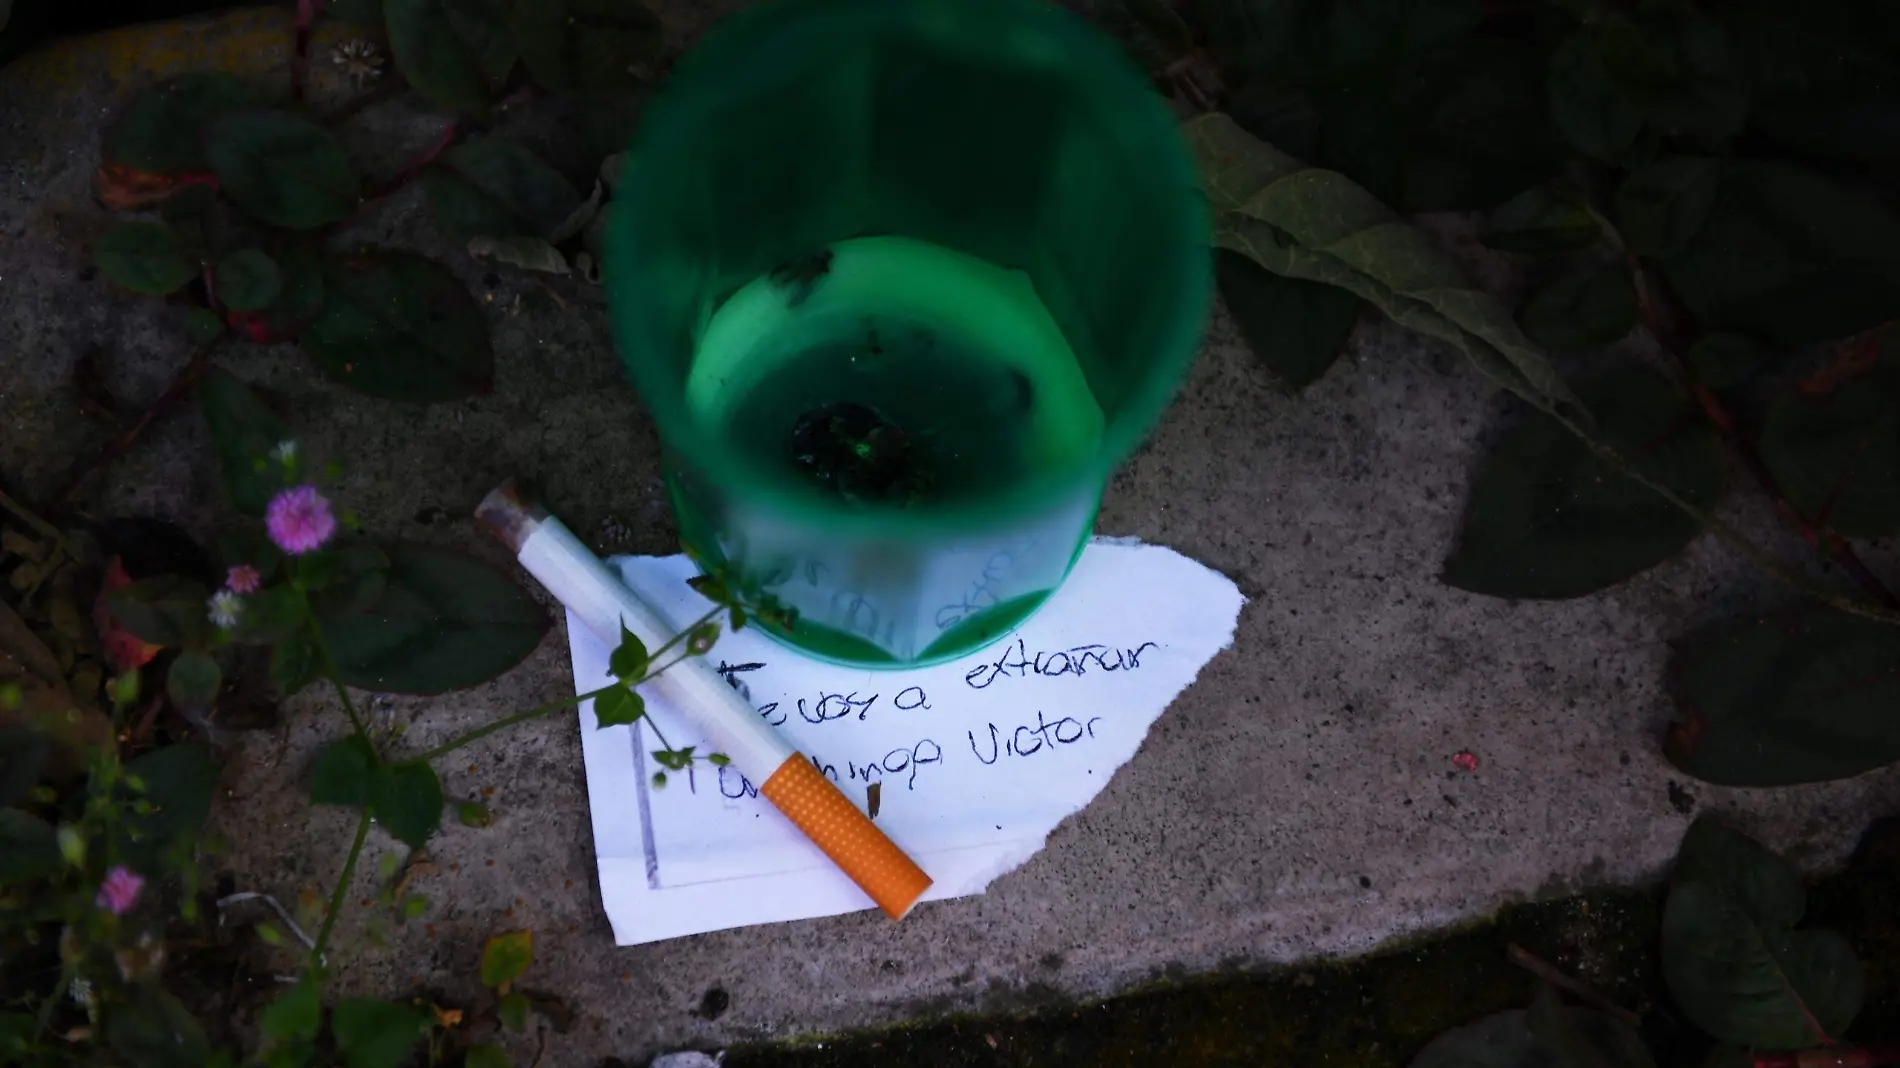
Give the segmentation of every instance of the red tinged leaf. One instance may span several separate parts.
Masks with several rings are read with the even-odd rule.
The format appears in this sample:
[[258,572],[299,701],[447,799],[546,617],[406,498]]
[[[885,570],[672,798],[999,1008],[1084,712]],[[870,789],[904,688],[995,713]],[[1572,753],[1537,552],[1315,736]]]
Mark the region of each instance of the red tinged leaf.
[[114,556],[110,561],[103,577],[101,589],[93,609],[94,622],[104,654],[117,671],[122,672],[140,667],[152,660],[162,647],[146,642],[119,624],[107,606],[107,597],[111,592],[131,585],[133,581],[124,568],[120,557]]
[[139,171],[123,165],[106,164],[97,169],[93,179],[95,197],[101,205],[112,211],[125,211],[145,209],[163,202],[180,189],[190,185],[206,185],[215,190],[217,186],[216,176],[208,171],[192,171],[170,174]]

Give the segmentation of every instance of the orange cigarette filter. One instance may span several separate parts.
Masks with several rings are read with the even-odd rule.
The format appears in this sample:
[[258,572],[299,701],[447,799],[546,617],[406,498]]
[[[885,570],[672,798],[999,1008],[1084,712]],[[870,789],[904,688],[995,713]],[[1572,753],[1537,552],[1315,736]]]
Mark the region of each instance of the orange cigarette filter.
[[801,753],[794,753],[761,786],[759,790],[895,921],[903,918],[933,881]]

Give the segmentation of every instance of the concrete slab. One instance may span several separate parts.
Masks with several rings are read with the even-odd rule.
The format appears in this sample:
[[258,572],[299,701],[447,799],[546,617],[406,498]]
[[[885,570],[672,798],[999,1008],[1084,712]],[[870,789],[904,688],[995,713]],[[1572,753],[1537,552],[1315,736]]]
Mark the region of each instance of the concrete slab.
[[[1229,574],[1251,598],[1235,643],[1162,718],[1135,759],[1030,862],[977,899],[928,905],[897,927],[870,913],[614,949],[597,903],[576,725],[562,717],[496,737],[443,776],[453,795],[486,797],[498,817],[489,830],[448,826],[430,848],[437,869],[414,886],[435,904],[379,947],[362,937],[371,910],[353,906],[343,920],[336,963],[348,992],[473,991],[482,938],[524,926],[538,933],[532,985],[566,996],[580,1013],[574,1032],[555,1038],[548,1064],[880,1024],[951,1011],[1097,994],[1153,979],[1353,952],[1560,888],[1641,881],[1659,871],[1694,812],[1719,808],[1813,865],[1838,858],[1867,819],[1900,803],[1900,773],[1762,794],[1685,784],[1657,755],[1665,642],[1704,618],[1779,595],[1706,539],[1671,563],[1603,595],[1565,603],[1502,603],[1443,588],[1434,576],[1453,539],[1466,485],[1502,405],[1493,390],[1448,357],[1385,323],[1363,325],[1341,365],[1298,398],[1280,392],[1216,311],[1201,360],[1152,442],[1112,481],[1098,529],[1169,545]],[[445,259],[490,307],[499,364],[494,395],[424,410],[351,396],[327,384],[291,348],[235,349],[224,365],[283,394],[297,412],[310,447],[350,464],[336,495],[375,532],[491,551],[466,515],[481,493],[508,474],[529,477],[603,551],[672,552],[652,430],[622,378],[598,297],[582,284],[487,272],[435,236],[413,193],[393,200],[358,232]],[[59,489],[66,465],[106,436],[81,417],[68,378],[73,361],[95,344],[127,404],[147,404],[186,357],[178,308],[110,297],[85,271],[85,243],[106,221],[87,193],[101,123],[116,103],[161,74],[213,66],[281,78],[289,35],[283,11],[263,8],[68,43],[0,69],[0,464],[11,490],[42,501]],[[213,863],[239,886],[288,898],[329,886],[347,845],[346,814],[305,806],[303,772],[314,751],[344,728],[334,704],[315,691],[298,700],[283,731],[239,740],[216,823],[232,847]],[[201,422],[191,413],[164,423],[87,501],[93,514],[148,512],[206,530],[216,514],[217,478]],[[480,722],[572,691],[559,630],[518,671],[451,698],[374,700],[379,721],[419,748]],[[387,172],[433,128],[427,115],[396,105],[353,126],[350,145],[367,170]],[[547,107],[509,121],[581,171],[591,117]],[[669,34],[683,42],[733,3],[671,5]],[[1746,499],[1730,507],[1738,522],[1769,530],[1767,511]],[[700,1012],[714,987],[728,994],[725,1012]],[[1481,762],[1471,774],[1451,763],[1465,749]]]

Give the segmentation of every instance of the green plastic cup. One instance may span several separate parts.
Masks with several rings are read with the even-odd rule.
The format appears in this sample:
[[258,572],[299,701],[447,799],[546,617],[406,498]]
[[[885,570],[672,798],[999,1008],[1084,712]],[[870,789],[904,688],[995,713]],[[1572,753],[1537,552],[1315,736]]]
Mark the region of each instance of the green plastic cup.
[[686,549],[703,567],[798,610],[797,625],[775,636],[819,658],[867,666],[910,666],[952,659],[1005,635],[1057,589],[1088,539],[1107,475],[1150,431],[1194,357],[1210,294],[1209,219],[1176,119],[1112,40],[1048,0],[773,0],[731,18],[685,56],[647,108],[615,194],[604,273],[619,346],[662,437],[669,491]]

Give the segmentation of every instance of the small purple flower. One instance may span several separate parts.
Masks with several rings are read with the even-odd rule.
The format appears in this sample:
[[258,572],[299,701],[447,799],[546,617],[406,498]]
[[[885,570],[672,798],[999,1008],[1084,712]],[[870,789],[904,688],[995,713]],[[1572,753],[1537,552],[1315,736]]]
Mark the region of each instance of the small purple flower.
[[329,503],[313,486],[305,485],[280,491],[268,505],[265,519],[268,533],[272,541],[287,554],[298,555],[315,550],[329,540],[335,532],[337,524]]
[[261,577],[257,569],[249,565],[237,565],[229,568],[227,572],[226,585],[230,590],[238,594],[247,595],[257,592],[261,585]]
[[140,876],[124,866],[115,866],[108,873],[99,888],[96,899],[97,905],[120,917],[132,909],[140,896],[145,880]]

